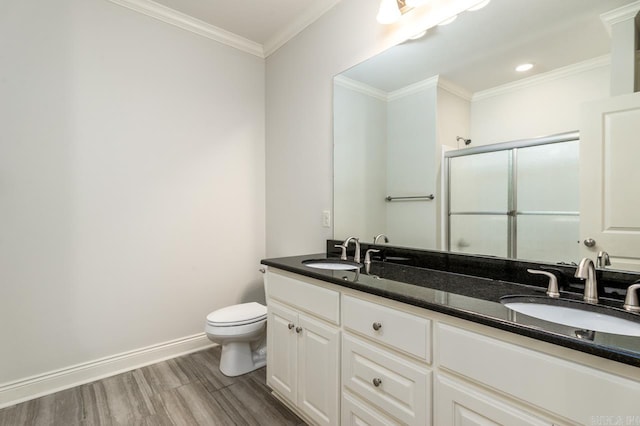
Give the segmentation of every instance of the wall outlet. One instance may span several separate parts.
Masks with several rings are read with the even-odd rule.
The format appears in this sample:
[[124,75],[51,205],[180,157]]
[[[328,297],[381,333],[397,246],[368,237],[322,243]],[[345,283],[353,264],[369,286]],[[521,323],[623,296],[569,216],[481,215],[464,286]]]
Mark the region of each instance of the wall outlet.
[[331,226],[331,211],[329,210],[323,210],[322,213],[322,226],[326,228],[332,227]]

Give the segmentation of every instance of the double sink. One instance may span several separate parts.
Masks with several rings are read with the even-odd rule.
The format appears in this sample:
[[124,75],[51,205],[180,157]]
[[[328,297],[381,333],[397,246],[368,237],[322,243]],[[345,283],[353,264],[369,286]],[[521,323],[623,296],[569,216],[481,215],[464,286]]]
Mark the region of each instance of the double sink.
[[[500,298],[500,302],[515,314],[523,315],[562,325],[590,331],[601,332],[626,336],[640,337],[640,315],[620,309],[599,304],[594,304],[570,299],[539,296],[506,295]],[[311,259],[301,262],[307,267],[331,271],[358,271],[364,265],[351,261],[328,258],[324,259]]]

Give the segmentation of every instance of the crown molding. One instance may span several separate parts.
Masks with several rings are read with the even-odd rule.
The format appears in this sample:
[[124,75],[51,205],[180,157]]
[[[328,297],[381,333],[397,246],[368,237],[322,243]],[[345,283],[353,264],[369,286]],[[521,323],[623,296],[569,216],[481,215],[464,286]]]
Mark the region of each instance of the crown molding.
[[619,8],[604,13],[600,15],[601,20],[605,26],[610,36],[611,35],[612,27],[615,24],[622,22],[626,20],[635,18],[640,10],[640,0],[634,2]]
[[344,76],[339,75],[334,77],[334,84],[363,94],[383,101],[388,101],[388,96],[387,92],[381,90],[374,87],[358,81],[348,78]]
[[473,93],[462,87],[444,78],[440,77],[438,81],[438,87],[443,89],[452,94],[467,101],[472,101]]
[[264,56],[265,58],[269,56],[293,38],[340,2],[342,0],[323,0],[325,1],[315,3],[313,7],[309,9],[302,15],[291,23],[287,25],[280,31],[273,36],[264,43]]
[[610,65],[610,55],[606,55],[595,58],[567,66],[559,68],[555,70],[523,79],[517,81],[474,93],[471,100],[473,102],[519,90],[573,75]]
[[421,92],[428,89],[436,87],[441,88],[446,91],[467,101],[471,101],[473,95],[469,91],[437,75],[428,79],[421,81],[389,93],[366,84],[340,75],[333,78],[335,84],[349,89],[375,98],[384,101],[392,101]]
[[424,90],[438,86],[439,75],[437,75],[421,81],[420,81],[391,92],[388,95],[388,100],[391,101],[395,100],[417,93],[424,91]]
[[159,4],[151,0],[107,0],[113,3],[146,15],[156,19],[221,43],[261,58],[265,58],[264,49],[262,45],[230,32],[207,23],[175,10]]

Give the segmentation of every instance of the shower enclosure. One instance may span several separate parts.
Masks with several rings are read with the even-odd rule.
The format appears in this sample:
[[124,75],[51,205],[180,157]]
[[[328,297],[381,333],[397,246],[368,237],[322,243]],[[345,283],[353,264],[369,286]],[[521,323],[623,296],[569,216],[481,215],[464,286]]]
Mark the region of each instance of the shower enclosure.
[[553,262],[576,262],[579,257],[579,132],[572,132],[548,137],[516,141],[446,152],[444,164],[445,199],[444,242],[445,248],[450,251]]

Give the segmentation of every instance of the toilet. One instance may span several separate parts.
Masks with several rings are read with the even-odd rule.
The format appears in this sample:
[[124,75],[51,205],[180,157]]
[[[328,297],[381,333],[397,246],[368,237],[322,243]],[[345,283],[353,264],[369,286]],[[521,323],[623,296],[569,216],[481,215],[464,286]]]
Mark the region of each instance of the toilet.
[[267,307],[255,302],[250,302],[226,307],[215,311],[207,315],[205,331],[210,340],[222,346],[222,351],[219,369],[224,375],[232,377],[242,375],[262,367],[266,364],[266,333]]

